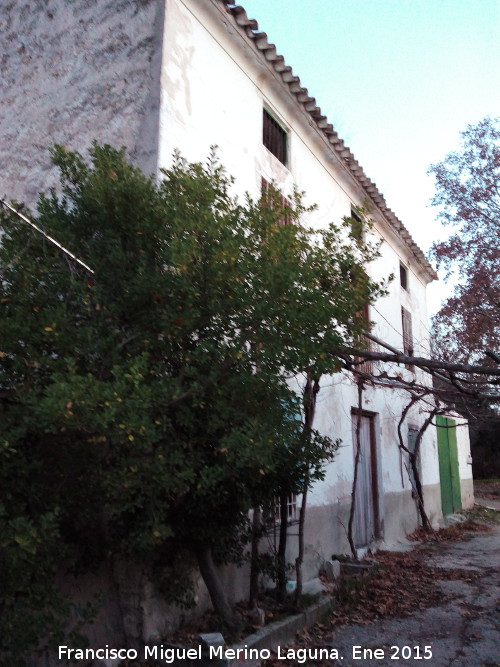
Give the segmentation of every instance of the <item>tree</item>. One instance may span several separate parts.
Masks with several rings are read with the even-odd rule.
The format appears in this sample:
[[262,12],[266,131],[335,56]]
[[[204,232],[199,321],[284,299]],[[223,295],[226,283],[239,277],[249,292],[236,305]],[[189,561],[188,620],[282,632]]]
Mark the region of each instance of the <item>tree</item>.
[[[298,411],[289,380],[301,373],[328,374],[342,365],[335,350],[354,345],[368,325],[356,314],[382,290],[369,279],[363,267],[377,251],[354,236],[347,223],[317,233],[300,222],[305,210],[297,193],[293,208],[285,211],[277,193],[267,193],[265,200],[239,203],[230,196],[231,181],[212,155],[207,165],[187,164],[179,157],[158,183],[127,163],[121,151],[93,145],[88,164],[81,155],[56,147],[52,158],[61,171],[61,196],[53,191],[39,199],[36,223],[86,263],[88,270],[11,213],[1,213],[0,417],[2,421],[0,520],[7,529],[0,551],[12,574],[0,624],[0,636],[15,640],[18,619],[58,619],[50,594],[61,553],[71,571],[86,571],[106,559],[131,559],[156,576],[166,597],[179,603],[190,596],[186,568],[197,561],[217,611],[230,627],[235,623],[214,565],[241,557],[249,508],[267,504],[286,489],[293,492],[323,475],[323,463],[332,457],[336,445],[290,415]],[[37,633],[20,647],[27,652],[49,635]],[[40,583],[37,599],[27,595],[33,581]],[[285,213],[295,224],[279,225]],[[26,568],[23,577],[15,576],[19,567]],[[0,652],[10,649],[2,638]]]
[[453,294],[444,304],[434,320],[437,345],[447,357],[467,363],[472,363],[484,359],[486,349],[498,350],[500,338],[500,271],[499,267],[500,229],[500,119],[486,118],[476,125],[470,125],[462,134],[462,146],[460,150],[449,154],[443,161],[430,167],[430,172],[436,178],[436,193],[432,201],[434,205],[441,207],[438,217],[444,224],[455,228],[455,232],[446,240],[434,243],[430,253],[439,265],[446,269],[448,278],[453,272],[457,280]]

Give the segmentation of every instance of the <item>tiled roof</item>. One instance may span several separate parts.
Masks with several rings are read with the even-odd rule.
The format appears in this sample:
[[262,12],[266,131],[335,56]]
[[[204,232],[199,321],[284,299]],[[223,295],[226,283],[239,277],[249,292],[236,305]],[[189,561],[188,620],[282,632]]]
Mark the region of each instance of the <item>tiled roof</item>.
[[377,188],[376,184],[367,177],[359,163],[318,106],[314,97],[310,96],[307,89],[301,86],[300,78],[294,74],[291,67],[286,65],[284,57],[278,54],[275,45],[269,42],[266,32],[259,32],[258,21],[249,18],[243,6],[237,5],[229,0],[219,0],[225,7],[238,27],[253,43],[255,47],[280,76],[286,86],[315,122],[345,166],[350,171],[382,213],[422,267],[426,270],[431,279],[437,279],[437,275],[434,269],[401,221],[387,205],[384,197]]

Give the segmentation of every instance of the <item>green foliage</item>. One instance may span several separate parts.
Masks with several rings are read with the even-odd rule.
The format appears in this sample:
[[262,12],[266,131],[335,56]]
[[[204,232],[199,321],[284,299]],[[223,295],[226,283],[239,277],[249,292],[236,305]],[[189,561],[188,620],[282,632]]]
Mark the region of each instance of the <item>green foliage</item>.
[[[127,163],[123,154],[107,146],[92,146],[89,165],[77,154],[55,147],[52,158],[61,171],[61,197],[54,192],[39,198],[37,224],[86,262],[95,271],[92,275],[11,214],[1,214],[0,416],[5,441],[0,451],[2,525],[5,529],[0,558],[9,573],[10,587],[0,626],[0,635],[29,649],[53,630],[57,604],[53,575],[62,560],[73,572],[87,571],[112,556],[128,557],[156,571],[177,566],[180,553],[194,553],[201,542],[217,547],[219,560],[236,560],[240,555],[248,509],[271,500],[283,488],[300,489],[308,472],[310,481],[322,477],[324,462],[332,457],[337,444],[313,431],[305,433],[288,379],[313,367],[316,375],[339,370],[336,349],[355,344],[367,323],[356,315],[381,289],[369,280],[363,267],[377,252],[363,241],[349,239],[349,222],[316,233],[300,224],[304,209],[297,194],[288,226],[278,225],[284,209],[271,190],[265,201],[239,203],[230,196],[231,181],[212,155],[207,165],[187,164],[179,157],[158,184]],[[24,638],[20,618],[41,618],[41,626],[30,625],[31,638]],[[177,589],[168,591],[169,599],[188,600],[190,591]]]

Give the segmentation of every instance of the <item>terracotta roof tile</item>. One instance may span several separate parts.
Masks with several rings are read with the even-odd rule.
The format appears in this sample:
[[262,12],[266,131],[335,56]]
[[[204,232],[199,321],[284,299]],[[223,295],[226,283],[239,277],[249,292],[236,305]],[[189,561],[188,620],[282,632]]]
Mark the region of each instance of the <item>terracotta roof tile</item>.
[[315,98],[309,96],[308,89],[301,86],[300,78],[294,74],[292,68],[286,65],[283,56],[277,54],[276,46],[268,41],[267,33],[259,31],[257,20],[249,18],[243,6],[237,5],[229,0],[217,0],[224,5],[227,11],[233,18],[237,26],[252,40],[255,47],[275,69],[296,99],[311,116],[330,143],[332,148],[370,197],[388,221],[391,226],[402,239],[417,261],[426,271],[431,279],[437,279],[437,275],[434,269],[402,223],[387,205],[384,197],[373,182],[368,178],[350,150],[338,136],[333,126],[322,113],[316,102]]

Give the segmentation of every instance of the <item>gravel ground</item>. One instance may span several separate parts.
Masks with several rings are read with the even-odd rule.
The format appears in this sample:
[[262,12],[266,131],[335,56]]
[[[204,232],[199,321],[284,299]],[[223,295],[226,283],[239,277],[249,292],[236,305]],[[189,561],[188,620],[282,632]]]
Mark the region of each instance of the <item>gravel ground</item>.
[[[390,665],[400,667],[427,665],[434,667],[500,667],[500,524],[489,524],[489,531],[462,535],[464,539],[431,541],[422,545],[414,552],[400,557],[388,554],[384,571],[374,577],[372,589],[362,593],[346,616],[348,623],[334,626],[332,631],[331,621],[325,620],[323,629],[309,628],[290,648],[296,653],[283,660],[275,658],[267,663],[274,667],[304,665],[360,666]],[[328,660],[317,660],[312,652],[319,647],[328,648],[331,652]],[[414,601],[420,597],[422,601],[421,608]],[[387,580],[394,582],[392,589],[387,586]],[[385,579],[386,583],[381,586],[379,578]],[[301,648],[310,651],[298,653]],[[391,569],[391,558],[395,558]],[[377,617],[377,607],[381,617]]]
[[[487,533],[480,533],[465,541],[437,543],[425,553],[426,564],[437,569],[438,586],[444,593],[444,603],[413,613],[403,618],[383,619],[367,625],[349,625],[338,629],[327,643],[339,652],[343,659],[333,660],[326,664],[334,665],[370,667],[376,665],[395,665],[402,667],[413,665],[429,665],[433,667],[492,667],[500,665],[500,526],[496,525]],[[439,578],[439,570],[445,572],[456,569],[470,570],[471,579],[448,580]],[[353,649],[354,645],[362,647],[356,654]],[[362,649],[370,649],[372,653],[364,653]],[[381,649],[376,655],[375,649]]]

